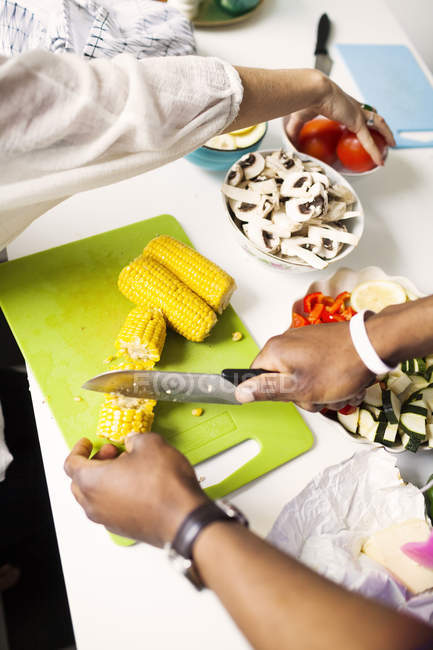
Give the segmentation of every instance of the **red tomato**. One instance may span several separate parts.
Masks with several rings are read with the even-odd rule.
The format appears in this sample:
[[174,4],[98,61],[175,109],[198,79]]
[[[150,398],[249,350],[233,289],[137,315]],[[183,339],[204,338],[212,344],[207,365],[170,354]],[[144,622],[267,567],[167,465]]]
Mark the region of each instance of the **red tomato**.
[[319,137],[305,138],[301,143],[298,144],[298,150],[306,154],[322,161],[329,165],[332,165],[336,159],[335,147],[331,145],[325,140]]
[[336,147],[339,139],[342,133],[342,126],[337,122],[326,119],[320,118],[306,122],[301,129],[298,139],[298,150],[310,156],[317,158],[330,165],[334,163],[336,159]]
[[356,406],[346,405],[338,411],[340,414],[344,415],[348,415],[354,413],[356,410]]
[[[346,130],[341,137],[338,143],[336,151],[339,159],[346,168],[356,172],[364,172],[373,169],[376,165],[370,156],[361,144],[355,134],[350,131]],[[386,151],[387,147],[386,142],[383,136],[373,129],[369,129],[374,141],[382,154]]]
[[314,137],[318,137],[326,141],[335,148],[342,133],[344,127],[338,122],[324,118],[316,118],[305,123],[299,133],[298,140],[299,145],[304,139],[308,139]]

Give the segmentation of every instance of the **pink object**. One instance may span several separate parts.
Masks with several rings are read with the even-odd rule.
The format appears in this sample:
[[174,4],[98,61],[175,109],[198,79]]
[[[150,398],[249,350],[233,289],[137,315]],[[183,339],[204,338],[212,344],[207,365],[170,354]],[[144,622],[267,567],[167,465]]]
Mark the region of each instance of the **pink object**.
[[433,570],[433,531],[432,531],[428,540],[424,542],[412,542],[404,544],[401,549],[406,555],[422,566]]

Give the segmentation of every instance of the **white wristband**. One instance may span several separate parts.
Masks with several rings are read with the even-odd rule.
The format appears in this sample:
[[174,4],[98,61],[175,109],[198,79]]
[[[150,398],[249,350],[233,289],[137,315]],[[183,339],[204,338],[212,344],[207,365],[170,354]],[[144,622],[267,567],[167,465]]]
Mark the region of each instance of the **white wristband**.
[[376,376],[386,374],[394,369],[383,362],[377,354],[368,337],[364,321],[365,315],[368,310],[364,310],[359,312],[350,319],[350,332],[353,344],[359,356],[366,367]]

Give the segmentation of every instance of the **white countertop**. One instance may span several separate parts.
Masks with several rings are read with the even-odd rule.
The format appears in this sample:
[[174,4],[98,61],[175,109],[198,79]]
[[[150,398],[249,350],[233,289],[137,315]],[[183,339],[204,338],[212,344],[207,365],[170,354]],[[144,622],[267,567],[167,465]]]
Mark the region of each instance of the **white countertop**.
[[[249,647],[212,593],[197,593],[167,565],[163,552],[143,545],[127,548],[116,547],[103,528],[88,521],[72,497],[62,466],[68,451],[64,440],[32,379],[32,393],[41,446],[78,650],[117,650],[121,649],[177,650],[236,650]],[[261,264],[239,248],[224,220],[219,191],[223,173],[205,171],[182,159],[145,175],[73,197],[37,220],[7,249],[11,259],[163,213],[174,214],[200,251],[234,275],[239,287],[232,301],[236,310],[259,344],[289,326],[292,299],[302,295],[318,273],[292,275]],[[312,67],[317,20],[325,10],[333,23],[332,42],[399,43],[410,45],[397,22],[381,2],[369,0],[362,3],[339,0],[291,2],[287,0],[267,0],[257,15],[244,23],[222,29],[197,29],[198,53],[219,56],[235,64],[262,67]],[[385,168],[353,183],[364,205],[367,227],[357,250],[343,261],[353,269],[378,264],[389,274],[408,276],[423,292],[433,292],[431,267],[433,162],[433,148],[391,151]],[[229,498],[249,516],[253,529],[265,536],[283,505],[319,471],[346,458],[361,447],[337,434],[332,426],[317,415],[302,413],[317,437],[312,450],[235,493]],[[431,472],[432,459],[429,454],[405,455],[399,461],[409,477],[420,485]],[[202,473],[217,480],[228,473],[252,451],[245,447],[235,455],[229,453],[207,463]],[[360,95],[333,47],[330,52],[335,60],[332,77],[348,91]],[[281,147],[280,120],[272,122],[262,148]]]

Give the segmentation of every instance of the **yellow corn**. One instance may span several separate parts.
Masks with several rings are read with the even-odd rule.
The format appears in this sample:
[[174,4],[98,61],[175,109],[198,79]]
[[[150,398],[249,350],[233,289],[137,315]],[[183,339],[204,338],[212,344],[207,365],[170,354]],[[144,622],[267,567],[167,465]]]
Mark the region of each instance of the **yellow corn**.
[[146,400],[116,396],[108,393],[105,398],[100,410],[99,419],[96,432],[98,436],[111,440],[112,442],[123,443],[127,435],[131,433],[143,433],[151,431],[154,415],[152,409],[156,402],[153,400]]
[[110,370],[150,370],[154,368],[155,362],[148,359],[147,360],[139,359],[133,359],[126,354],[124,354],[115,362],[110,365]]
[[161,310],[171,328],[189,340],[199,342],[207,336],[217,320],[215,313],[205,302],[166,268],[151,257],[145,254],[137,258],[122,270],[119,276],[118,285],[120,291],[129,299],[136,304],[147,307],[151,306]]
[[236,286],[234,279],[218,266],[196,251],[188,246],[167,235],[160,235],[150,241],[144,250],[144,254],[150,256],[168,269],[206,302],[211,307],[220,315],[228,304]]
[[119,333],[115,342],[115,347],[120,351],[125,351],[131,359],[137,359],[150,360],[154,362],[159,361],[166,337],[166,329],[164,317],[158,309],[147,309],[143,307],[134,307],[129,313]]

